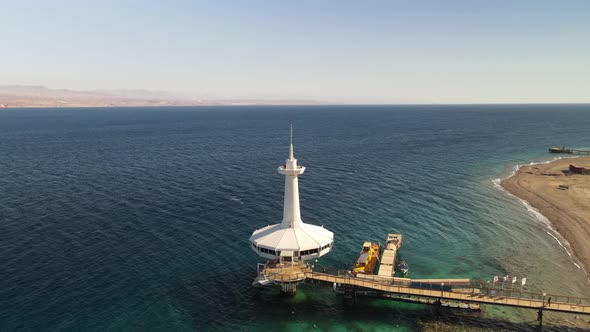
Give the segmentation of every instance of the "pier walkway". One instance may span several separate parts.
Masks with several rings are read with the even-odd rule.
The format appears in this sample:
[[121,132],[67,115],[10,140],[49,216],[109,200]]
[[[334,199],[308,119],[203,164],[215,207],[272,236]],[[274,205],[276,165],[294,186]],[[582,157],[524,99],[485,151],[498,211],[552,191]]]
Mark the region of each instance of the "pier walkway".
[[[561,312],[583,314],[590,314],[590,299],[551,295],[542,295],[531,293],[525,293],[515,290],[488,289],[479,287],[467,286],[464,279],[429,279],[428,283],[419,282],[415,280],[400,278],[392,278],[388,280],[361,278],[350,276],[340,276],[309,271],[304,273],[306,279],[333,284],[339,287],[346,286],[394,294],[409,295],[419,297],[426,297],[470,303],[489,304]],[[517,294],[521,296],[512,295]]]
[[402,234],[389,234],[381,257],[378,275],[384,277],[390,277],[394,276],[396,268],[396,264],[397,250],[401,247],[402,239]]
[[564,147],[553,147],[548,149],[550,153],[555,153],[574,154],[578,154],[583,155],[581,154],[590,155],[590,150],[583,150],[570,148]]

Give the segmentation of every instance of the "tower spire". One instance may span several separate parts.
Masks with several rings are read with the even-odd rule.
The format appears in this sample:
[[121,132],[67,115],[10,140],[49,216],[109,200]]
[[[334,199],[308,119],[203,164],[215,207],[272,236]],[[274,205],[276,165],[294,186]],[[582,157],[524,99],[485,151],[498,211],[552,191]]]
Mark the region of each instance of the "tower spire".
[[293,160],[294,158],[293,140],[293,127],[291,123],[290,130],[290,147],[289,160]]
[[304,173],[305,167],[297,165],[297,159],[294,158],[293,145],[293,129],[291,124],[290,131],[290,144],[289,157],[285,162],[284,166],[278,168],[278,173],[285,175],[284,207],[283,210],[283,220],[281,224],[283,228],[295,228],[300,227],[303,223],[300,216],[299,189],[298,188],[298,176]]
[[[290,145],[289,158],[283,164],[278,167],[278,173],[284,176],[284,197],[283,218],[280,224],[269,225],[253,232],[249,240],[249,245],[261,258],[276,260],[277,265],[273,264],[258,270],[258,276],[253,285],[259,284],[264,286],[269,281],[275,284],[280,284],[282,292],[295,293],[296,285],[306,278],[306,273],[296,273],[291,271],[299,271],[305,266],[305,262],[322,256],[332,251],[334,234],[323,227],[304,223],[301,219],[299,196],[298,177],[304,173],[305,167],[298,165],[293,152],[293,129],[291,125],[290,130]],[[292,265],[293,269],[287,268],[276,273],[274,268]]]

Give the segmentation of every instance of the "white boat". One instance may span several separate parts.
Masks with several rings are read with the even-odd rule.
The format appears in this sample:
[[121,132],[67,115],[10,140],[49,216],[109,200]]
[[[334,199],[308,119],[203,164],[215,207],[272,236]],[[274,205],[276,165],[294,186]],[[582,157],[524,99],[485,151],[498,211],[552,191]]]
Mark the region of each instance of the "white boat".
[[255,279],[252,284],[252,286],[256,287],[265,286],[272,284],[272,281],[267,278],[264,274],[259,274],[259,276],[255,278]]

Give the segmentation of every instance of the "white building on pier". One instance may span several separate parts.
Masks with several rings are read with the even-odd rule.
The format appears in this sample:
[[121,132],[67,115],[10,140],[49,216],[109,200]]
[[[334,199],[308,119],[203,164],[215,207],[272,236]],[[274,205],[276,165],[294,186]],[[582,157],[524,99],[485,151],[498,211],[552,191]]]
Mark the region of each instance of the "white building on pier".
[[254,231],[249,240],[251,248],[261,257],[283,264],[294,263],[299,263],[320,257],[328,253],[332,250],[334,234],[323,227],[304,223],[301,218],[299,197],[298,176],[304,173],[305,167],[298,165],[293,153],[292,131],[291,127],[290,153],[284,165],[278,166],[278,172],[285,176],[284,204],[282,223],[270,225]]

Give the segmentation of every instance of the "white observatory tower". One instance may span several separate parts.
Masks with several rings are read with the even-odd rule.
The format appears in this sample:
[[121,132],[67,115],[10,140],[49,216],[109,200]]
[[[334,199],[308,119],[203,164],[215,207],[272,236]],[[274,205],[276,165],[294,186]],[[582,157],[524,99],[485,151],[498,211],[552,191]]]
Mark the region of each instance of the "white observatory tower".
[[299,197],[298,176],[304,173],[305,167],[298,165],[294,156],[292,127],[291,129],[289,157],[284,164],[278,167],[278,172],[285,176],[284,203],[283,218],[280,224],[270,225],[254,231],[249,240],[251,247],[259,256],[273,261],[275,266],[292,266],[299,265],[305,266],[305,261],[321,257],[331,251],[333,244],[333,233],[323,227],[304,223],[301,219]]

